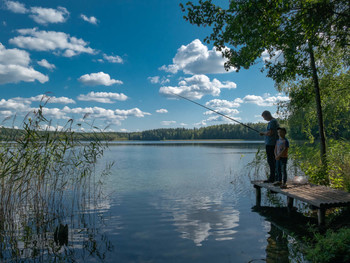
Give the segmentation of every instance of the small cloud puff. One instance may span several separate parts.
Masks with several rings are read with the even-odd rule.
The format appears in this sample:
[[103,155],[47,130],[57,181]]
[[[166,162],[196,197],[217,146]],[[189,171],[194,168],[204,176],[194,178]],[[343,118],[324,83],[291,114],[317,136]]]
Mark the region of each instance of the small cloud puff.
[[98,23],[98,19],[95,17],[94,16],[88,17],[86,15],[82,14],[79,16],[85,21],[92,24],[96,25]]
[[83,83],[83,84],[92,86],[99,85],[110,86],[114,84],[123,84],[123,82],[119,80],[111,79],[109,74],[107,74],[103,72],[100,72],[96,73],[86,74],[82,76],[78,79],[78,80]]
[[244,103],[250,103],[255,104],[259,106],[270,107],[276,105],[277,103],[290,100],[288,96],[283,96],[282,94],[278,94],[275,96],[270,96],[270,94],[266,94],[262,97],[263,96],[251,95],[246,95],[243,99]]
[[15,13],[18,13],[23,14],[27,12],[27,10],[24,4],[21,3],[16,1],[6,1],[5,4],[6,8],[11,11]]
[[112,55],[108,56],[107,54],[103,54],[103,58],[107,61],[111,63],[118,63],[122,64],[124,62],[122,58],[119,56],[118,55],[114,56]]
[[243,100],[239,98],[237,98],[233,101],[231,101],[216,99],[214,99],[207,102],[206,103],[205,105],[208,107],[217,108],[236,108],[240,107],[240,104],[243,103]]
[[122,94],[117,93],[105,92],[91,92],[86,95],[80,94],[77,99],[81,101],[94,101],[102,103],[114,103],[114,100],[123,101],[127,100],[128,98],[125,94],[121,93]]
[[162,120],[161,125],[168,126],[176,123],[176,121],[163,121]]
[[152,77],[148,77],[148,80],[153,84],[158,84],[158,83],[162,84],[162,85],[167,83],[171,81],[170,80],[164,77],[160,78],[159,76],[156,76]]
[[51,64],[45,59],[43,59],[37,62],[40,66],[41,66],[51,70],[55,69],[57,67],[53,64]]
[[155,111],[158,113],[163,113],[161,114],[165,113],[168,113],[168,110],[164,109],[159,109]]

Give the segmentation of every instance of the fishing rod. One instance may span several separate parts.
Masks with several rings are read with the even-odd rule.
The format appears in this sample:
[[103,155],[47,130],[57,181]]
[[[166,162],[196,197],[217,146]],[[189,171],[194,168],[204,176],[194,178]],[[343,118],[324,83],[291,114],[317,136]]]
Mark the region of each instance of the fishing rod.
[[170,91],[167,91],[170,93],[181,98],[189,101],[200,106],[209,110],[215,113],[233,121],[246,127],[247,128],[252,130],[258,133],[260,133],[261,132],[241,122],[230,117],[219,112],[201,104],[187,98],[181,95],[174,93]]

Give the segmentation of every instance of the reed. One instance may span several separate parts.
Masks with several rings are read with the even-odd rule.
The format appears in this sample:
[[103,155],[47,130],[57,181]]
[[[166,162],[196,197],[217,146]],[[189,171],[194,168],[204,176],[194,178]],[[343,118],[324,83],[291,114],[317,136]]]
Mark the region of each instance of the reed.
[[[64,127],[52,129],[51,122],[44,117],[43,112],[44,106],[40,106],[36,111],[27,115],[22,122],[23,130],[7,129],[8,133],[3,136],[5,140],[0,143],[0,260],[16,260],[31,259],[37,261],[48,262],[57,260],[70,262],[75,260],[80,247],[88,240],[93,243],[98,231],[98,226],[96,216],[88,211],[98,210],[101,194],[101,184],[104,178],[95,172],[95,164],[102,156],[107,144],[101,140],[101,131],[84,121],[76,125],[72,119],[68,120]],[[97,135],[94,140],[83,143],[77,139],[73,128],[86,125]],[[107,174],[112,164],[108,164],[102,174]],[[95,251],[92,255],[101,255],[105,252]],[[15,121],[15,117],[7,121]]]

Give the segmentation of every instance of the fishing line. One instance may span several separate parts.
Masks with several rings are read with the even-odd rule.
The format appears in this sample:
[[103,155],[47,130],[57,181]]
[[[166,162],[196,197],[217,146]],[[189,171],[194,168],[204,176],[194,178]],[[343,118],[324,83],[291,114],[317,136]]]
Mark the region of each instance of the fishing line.
[[260,133],[261,132],[241,122],[230,117],[219,112],[201,104],[187,98],[181,95],[174,93],[170,91],[167,91],[170,93],[181,98],[189,101],[200,106],[209,110],[215,113],[233,121],[246,127],[247,128],[252,130],[258,133]]

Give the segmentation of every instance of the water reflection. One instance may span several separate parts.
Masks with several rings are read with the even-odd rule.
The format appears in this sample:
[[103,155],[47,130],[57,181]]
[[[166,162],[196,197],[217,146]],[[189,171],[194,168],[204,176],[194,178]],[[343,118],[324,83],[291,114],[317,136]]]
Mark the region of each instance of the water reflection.
[[173,224],[179,233],[181,238],[192,240],[196,246],[202,246],[203,242],[207,240],[211,235],[217,241],[232,240],[236,232],[235,228],[239,225],[239,211],[236,210],[223,205],[221,199],[214,199],[208,196],[192,199],[193,198],[184,199],[176,199],[173,201],[156,203],[157,209],[168,211],[171,213],[173,220]]
[[287,236],[283,231],[278,228],[275,224],[271,223],[271,227],[269,233],[268,231],[269,237],[267,238],[266,257],[266,262],[271,263],[279,262],[280,263],[285,263],[290,262],[289,257],[288,241]]
[[286,207],[253,207],[253,211],[258,213],[267,220],[270,226],[267,233],[266,262],[274,263],[287,262],[307,262],[296,244],[302,242],[303,237],[305,237],[305,226],[318,223],[312,218],[305,217],[303,214],[296,211],[292,211],[288,213]]

